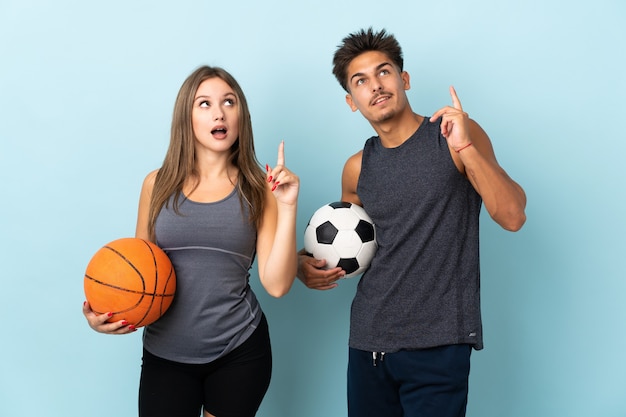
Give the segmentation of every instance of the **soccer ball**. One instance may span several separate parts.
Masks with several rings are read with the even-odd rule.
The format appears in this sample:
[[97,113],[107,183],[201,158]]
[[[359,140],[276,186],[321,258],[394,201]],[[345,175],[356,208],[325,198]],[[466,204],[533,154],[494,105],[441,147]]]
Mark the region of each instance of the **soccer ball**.
[[312,216],[305,230],[304,239],[304,246],[306,251],[318,259],[325,259],[327,263],[325,270],[339,266],[346,271],[345,277],[352,277],[361,274],[368,268],[377,248],[375,226],[370,218],[362,207],[348,202],[333,202],[320,207]]

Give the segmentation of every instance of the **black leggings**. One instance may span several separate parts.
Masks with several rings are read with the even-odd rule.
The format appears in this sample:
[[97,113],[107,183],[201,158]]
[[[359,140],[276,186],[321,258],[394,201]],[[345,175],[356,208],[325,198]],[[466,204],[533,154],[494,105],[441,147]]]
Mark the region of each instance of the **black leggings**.
[[271,376],[272,360],[270,341],[267,322],[264,316],[257,329],[244,343],[225,356],[207,364],[184,364],[162,359],[144,350],[139,393],[139,417],[198,417],[203,408],[216,417],[254,417],[269,386]]

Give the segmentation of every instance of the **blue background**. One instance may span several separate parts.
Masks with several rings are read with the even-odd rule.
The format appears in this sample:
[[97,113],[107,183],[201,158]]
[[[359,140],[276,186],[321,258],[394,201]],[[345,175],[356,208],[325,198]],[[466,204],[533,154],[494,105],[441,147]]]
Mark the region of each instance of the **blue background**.
[[[300,175],[302,183],[298,221],[300,241],[308,218],[321,204],[339,199],[341,166],[373,132],[359,113],[351,113],[331,72],[331,56],[343,36],[362,27],[386,28],[397,36],[405,52],[405,68],[413,78],[409,95],[415,111],[426,116],[449,102],[448,85],[455,86],[465,110],[482,125],[492,139],[500,163],[528,192],[527,225],[515,235],[501,230],[483,213],[481,228],[483,309],[486,350],[473,353],[468,417],[589,416],[626,417],[625,254],[626,208],[624,155],[626,6],[622,0],[430,1],[306,1],[156,1],[0,0],[0,211],[0,326],[0,416],[135,416],[142,333],[118,337],[91,332],[81,314],[83,273],[92,254],[110,240],[133,235],[140,185],[146,173],[160,165],[165,154],[174,99],[183,79],[200,64],[223,65],[239,80],[249,100],[260,162],[274,164],[279,140],[286,140],[287,165]],[[283,299],[273,299],[262,292],[255,274],[252,283],[270,320],[275,362],[272,384],[259,413],[260,417],[345,417],[345,380],[349,307],[358,279],[347,280],[330,293],[307,290],[299,281]]]

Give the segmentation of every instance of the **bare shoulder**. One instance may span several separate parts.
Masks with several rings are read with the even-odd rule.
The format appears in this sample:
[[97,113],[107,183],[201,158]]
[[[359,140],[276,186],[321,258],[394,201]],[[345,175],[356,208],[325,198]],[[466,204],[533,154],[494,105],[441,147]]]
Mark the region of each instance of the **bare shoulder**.
[[363,150],[361,150],[349,157],[344,166],[344,172],[347,170],[360,172],[362,160]]
[[142,184],[140,196],[141,200],[147,203],[151,198],[152,193],[154,189],[155,184],[157,175],[159,171],[158,169],[148,173],[144,179]]
[[148,173],[145,178],[143,182],[143,188],[147,188],[147,189],[151,190],[154,186],[159,169],[157,169]]
[[158,170],[154,170],[146,175],[142,185],[139,202],[138,215],[135,236],[141,238],[152,241],[149,230],[150,214],[150,204],[152,193],[153,191]]
[[360,199],[358,198],[357,191],[358,180],[360,176],[363,150],[361,150],[350,157],[349,157],[344,166],[342,177],[342,201],[349,201],[360,205]]
[[147,174],[145,178],[145,181],[148,181],[154,183],[154,182],[159,171],[159,169],[155,169]]

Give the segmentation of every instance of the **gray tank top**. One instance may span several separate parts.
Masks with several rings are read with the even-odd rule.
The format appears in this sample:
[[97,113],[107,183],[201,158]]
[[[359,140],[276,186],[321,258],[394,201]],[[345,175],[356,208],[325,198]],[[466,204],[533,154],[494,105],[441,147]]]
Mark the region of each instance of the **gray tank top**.
[[155,229],[157,244],[167,253],[173,264],[177,278],[176,294],[171,306],[161,318],[145,328],[143,337],[144,347],[153,354],[162,358],[183,363],[208,363],[228,353],[245,341],[252,333],[260,321],[262,313],[258,302],[249,285],[249,271],[254,261],[256,244],[256,228],[249,223],[247,210],[243,211],[236,189],[222,201],[210,203],[199,203],[180,197],[180,215],[174,212],[171,198],[167,206],[163,208],[157,218]]
[[405,143],[395,148],[384,148],[378,136],[368,139],[364,147],[357,193],[365,209],[376,225],[378,249],[370,267],[361,278],[351,310],[350,346],[361,350],[390,352],[464,343],[472,345],[477,349],[482,349],[482,330],[480,310],[479,277],[479,216],[482,200],[468,180],[460,174],[454,164],[445,138],[439,134],[440,120],[430,124],[427,116],[418,129]]

